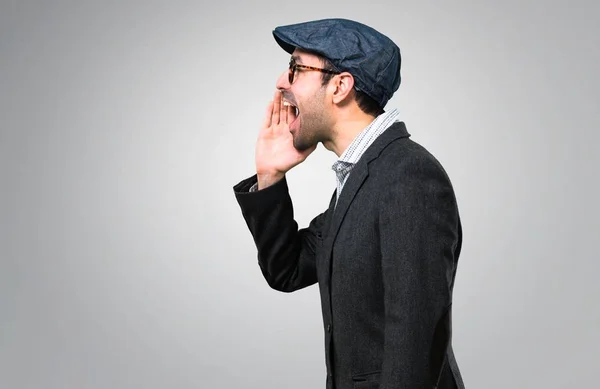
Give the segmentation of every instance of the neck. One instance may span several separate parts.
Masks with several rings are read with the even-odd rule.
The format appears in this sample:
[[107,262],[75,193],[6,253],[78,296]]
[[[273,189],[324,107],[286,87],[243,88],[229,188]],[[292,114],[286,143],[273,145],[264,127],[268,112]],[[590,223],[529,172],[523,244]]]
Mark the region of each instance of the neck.
[[354,112],[345,115],[341,115],[335,123],[331,131],[331,140],[322,143],[327,150],[334,152],[339,158],[344,152],[360,132],[368,126],[376,117],[364,113],[359,108],[358,112]]

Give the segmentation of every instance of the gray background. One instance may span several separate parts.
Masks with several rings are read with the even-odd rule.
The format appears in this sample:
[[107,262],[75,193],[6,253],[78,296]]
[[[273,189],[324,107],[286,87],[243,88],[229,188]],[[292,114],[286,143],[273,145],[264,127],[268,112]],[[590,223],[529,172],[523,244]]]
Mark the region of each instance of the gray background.
[[[271,1],[251,5],[226,2],[34,2],[2,1],[0,20],[0,388],[324,388],[325,379],[323,340],[317,287],[286,295],[269,289],[258,268],[254,246],[233,195],[232,186],[253,173],[255,139],[278,75],[287,68],[288,56],[273,41],[270,31],[277,25],[327,17],[353,18],[374,26],[397,42],[403,53],[403,83],[387,108],[399,108],[413,139],[427,147],[444,164],[455,186],[464,227],[464,244],[454,294],[454,348],[468,388],[597,388],[600,311],[598,300],[598,200],[599,54],[598,2],[573,1],[374,1],[370,5],[313,1]],[[302,227],[326,207],[335,185],[334,155],[321,148],[288,175],[298,221]]]

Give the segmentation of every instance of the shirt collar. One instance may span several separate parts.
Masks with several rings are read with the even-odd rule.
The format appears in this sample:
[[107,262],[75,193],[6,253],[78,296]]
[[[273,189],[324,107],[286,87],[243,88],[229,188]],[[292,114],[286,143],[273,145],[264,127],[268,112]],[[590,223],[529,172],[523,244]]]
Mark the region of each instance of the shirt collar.
[[338,159],[338,162],[343,162],[351,164],[355,164],[366,150],[375,140],[382,133],[390,126],[394,123],[400,114],[399,109],[393,109],[378,116],[358,134]]

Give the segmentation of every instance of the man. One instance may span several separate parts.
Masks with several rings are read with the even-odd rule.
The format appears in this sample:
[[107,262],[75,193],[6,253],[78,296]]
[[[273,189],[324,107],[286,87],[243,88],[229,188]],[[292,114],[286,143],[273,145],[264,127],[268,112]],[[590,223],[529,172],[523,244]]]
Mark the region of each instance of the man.
[[[346,19],[328,19],[277,27],[273,32],[276,42],[292,56],[289,68],[277,81],[277,91],[268,109],[256,146],[256,174],[234,186],[234,193],[257,247],[260,268],[269,285],[278,291],[291,292],[319,282],[324,324],[328,389],[375,388],[387,389],[464,388],[451,345],[451,315],[452,293],[462,234],[455,196],[449,179],[439,162],[421,146],[409,139],[405,124],[397,120],[398,110],[384,112],[383,108],[400,85],[400,51],[391,40],[368,26]],[[337,177],[337,186],[328,209],[313,219],[308,227],[299,230],[295,221],[285,173],[306,159],[320,143],[340,157],[333,167]]]

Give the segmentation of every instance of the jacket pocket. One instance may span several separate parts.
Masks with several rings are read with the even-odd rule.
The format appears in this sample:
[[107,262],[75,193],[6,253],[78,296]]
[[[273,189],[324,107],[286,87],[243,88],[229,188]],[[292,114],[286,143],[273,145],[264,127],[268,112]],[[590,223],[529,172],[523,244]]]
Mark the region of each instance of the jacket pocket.
[[380,377],[381,372],[376,370],[375,372],[365,373],[353,375],[352,378],[354,389],[379,389]]

